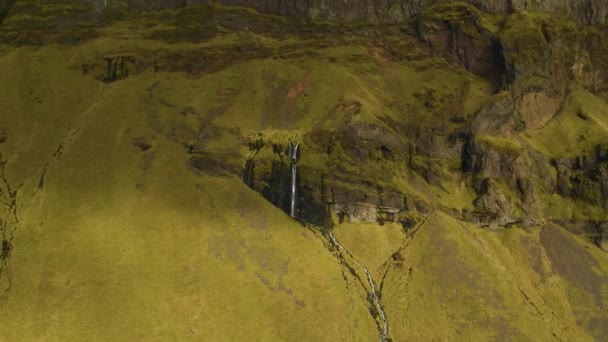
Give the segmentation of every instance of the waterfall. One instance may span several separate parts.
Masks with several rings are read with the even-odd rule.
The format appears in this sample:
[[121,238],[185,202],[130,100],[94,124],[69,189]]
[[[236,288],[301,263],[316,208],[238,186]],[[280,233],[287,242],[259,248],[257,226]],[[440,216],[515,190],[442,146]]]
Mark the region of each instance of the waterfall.
[[290,205],[290,216],[295,218],[297,206],[296,204],[297,190],[296,184],[297,180],[297,161],[300,155],[299,147],[301,142],[296,143],[295,145],[289,140],[288,147],[286,153],[288,157],[292,160],[291,167],[291,187],[290,200],[291,198]]
[[382,322],[382,327],[379,326],[381,336],[380,341],[383,342],[387,341],[388,333],[388,323],[382,302],[376,290],[376,288],[370,273],[368,269],[363,265],[344,247],[339,243],[335,237],[332,232],[329,232],[330,241],[340,250],[352,258],[357,265],[363,270],[367,277],[367,280],[370,287],[369,298],[370,303],[374,308],[379,315]]
[[296,201],[296,190],[297,168],[297,164],[294,160],[294,162],[292,162],[291,173],[292,182],[291,183],[291,196],[290,215],[291,217],[295,217]]

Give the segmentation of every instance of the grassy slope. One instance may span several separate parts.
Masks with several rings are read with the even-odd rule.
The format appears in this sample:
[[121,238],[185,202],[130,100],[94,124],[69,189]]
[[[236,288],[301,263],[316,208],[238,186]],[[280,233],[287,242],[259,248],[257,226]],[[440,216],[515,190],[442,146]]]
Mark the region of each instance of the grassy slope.
[[[339,265],[317,237],[293,222],[235,179],[198,176],[187,169],[180,147],[158,135],[147,154],[132,145],[132,137],[155,135],[146,124],[141,85],[149,80],[135,78],[104,87],[65,66],[71,62],[60,48],[45,48],[39,51],[21,50],[2,57],[2,92],[11,95],[3,99],[2,127],[6,127],[8,139],[1,152],[19,151],[8,164],[9,182],[22,185],[18,198],[21,216],[10,264],[11,289],[2,304],[0,340],[80,340],[86,336],[94,340],[183,339],[241,340],[253,336],[268,340],[372,340],[378,334],[365,306],[365,294],[346,289]],[[43,166],[49,164],[43,188],[34,195]],[[63,145],[61,157],[51,157],[62,139]],[[28,96],[40,96],[42,104],[31,100]]]
[[[606,311],[608,288],[605,284],[608,274],[608,258],[587,243],[555,227],[548,227],[540,233],[542,237],[539,244],[539,231],[528,232],[512,229],[497,233],[478,229],[442,214],[434,214],[429,219],[401,252],[405,260],[402,265],[390,268],[386,277],[383,297],[392,326],[392,334],[406,340],[493,340],[497,339],[532,340],[594,340],[587,332],[596,329],[597,337],[602,336],[601,325],[606,323]],[[577,257],[569,260],[559,249],[568,246]],[[583,289],[585,282],[575,278],[587,273],[593,285]],[[587,264],[594,265],[592,270]],[[557,255],[562,255],[559,261]]]
[[383,269],[394,252],[398,250],[404,240],[405,235],[401,226],[395,223],[390,223],[380,226],[372,224],[358,223],[343,223],[334,228],[334,234],[342,245],[353,252],[353,256],[359,260],[368,268],[375,280],[380,281]]
[[534,148],[546,155],[554,157],[572,157],[592,152],[595,146],[605,142],[608,137],[608,104],[598,96],[582,91],[575,91],[569,97],[563,110],[543,128],[536,130],[529,130],[523,134],[524,139],[530,143]]

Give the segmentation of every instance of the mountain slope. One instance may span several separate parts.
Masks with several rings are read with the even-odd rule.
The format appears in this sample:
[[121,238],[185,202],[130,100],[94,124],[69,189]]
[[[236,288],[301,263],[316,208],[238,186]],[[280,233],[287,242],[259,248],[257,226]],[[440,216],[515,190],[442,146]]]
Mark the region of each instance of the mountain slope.
[[[601,340],[608,336],[608,253],[608,148],[606,31],[547,13],[523,12],[489,14],[463,2],[440,2],[400,25],[377,26],[362,22],[293,21],[241,7],[211,5],[143,12],[92,12],[85,2],[17,1],[0,27],[0,109],[0,240],[0,311],[0,339],[49,340],[113,339],[314,340],[368,341],[379,338],[378,315],[363,267],[369,270],[388,320],[388,335],[393,341],[438,339]],[[297,164],[295,221],[287,215],[292,198],[292,162],[286,151],[289,142],[302,142]],[[349,253],[338,251],[328,239],[330,229]]]
[[[87,335],[94,339],[243,339],[253,335],[263,339],[304,339],[371,340],[378,333],[366,310],[365,295],[353,283],[351,289],[345,287],[341,266],[316,235],[293,222],[236,179],[202,176],[189,171],[176,145],[160,136],[146,152],[132,137],[151,133],[145,126],[146,117],[138,108],[138,97],[125,97],[131,84],[101,85],[63,66],[65,54],[58,47],[40,50],[21,50],[2,58],[3,75],[19,80],[17,89],[2,81],[6,94],[13,92],[14,107],[4,106],[8,112],[19,114],[2,116],[7,138],[2,148],[6,164],[3,176],[16,191],[18,216],[7,269],[3,269],[2,308],[2,340],[75,340]],[[40,105],[28,98],[44,91]]]
[[571,236],[558,227],[548,226],[539,231],[526,232],[515,230],[491,233],[452,219],[442,214],[434,214],[398,253],[398,262],[393,261],[384,280],[383,299],[387,305],[387,313],[392,319],[393,334],[401,340],[421,339],[460,340],[597,340],[606,335],[607,317],[605,313],[607,288],[605,284],[607,275],[606,258],[591,246]]

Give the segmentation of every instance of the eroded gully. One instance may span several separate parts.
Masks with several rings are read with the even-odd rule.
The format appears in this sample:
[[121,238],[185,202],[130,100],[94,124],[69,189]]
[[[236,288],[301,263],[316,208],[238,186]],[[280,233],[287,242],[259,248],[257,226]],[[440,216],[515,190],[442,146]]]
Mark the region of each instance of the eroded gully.
[[[381,299],[376,290],[375,284],[368,269],[351,254],[335,237],[332,232],[328,232],[329,239],[333,246],[353,260],[358,267],[363,270],[366,276],[369,287],[368,292],[368,299],[370,303],[372,315],[378,326],[380,337],[380,341],[383,342],[387,341],[388,335],[388,322]],[[373,312],[377,313],[380,319],[379,323]]]

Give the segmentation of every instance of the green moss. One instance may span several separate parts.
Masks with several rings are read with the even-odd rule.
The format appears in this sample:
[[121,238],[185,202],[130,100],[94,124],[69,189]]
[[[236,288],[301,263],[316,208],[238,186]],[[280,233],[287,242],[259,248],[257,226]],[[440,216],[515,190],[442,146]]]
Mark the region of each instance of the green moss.
[[477,135],[476,140],[480,143],[486,145],[502,153],[506,153],[514,155],[520,155],[524,150],[521,144],[512,138],[508,138],[496,136],[486,135]]
[[[440,214],[431,216],[415,235],[399,252],[404,261],[390,268],[385,278],[382,297],[389,317],[404,317],[400,324],[392,326],[391,333],[408,340],[498,339],[503,338],[528,339],[551,339],[555,331],[570,338],[590,338],[582,329],[571,330],[562,328],[565,321],[574,328],[577,315],[570,311],[568,301],[563,298],[572,288],[562,278],[551,275],[551,262],[538,241],[538,232],[529,233],[514,228],[496,233],[480,230],[473,226]],[[552,310],[559,313],[560,319],[547,323],[540,317],[537,310]],[[556,286],[539,290],[539,286],[550,279],[556,281]],[[481,325],[470,321],[481,313],[488,319]],[[587,261],[600,260],[588,255]],[[600,306],[594,305],[596,311]]]
[[178,10],[175,16],[175,26],[180,27],[191,30],[198,30],[202,29],[206,26],[207,22],[213,14],[214,7],[206,5],[199,5]]
[[447,23],[451,29],[459,30],[472,37],[477,37],[484,32],[492,33],[498,31],[498,28],[490,18],[491,16],[482,12],[474,6],[463,2],[454,1],[456,2],[440,2],[424,9],[423,14],[424,25],[431,29],[437,30]]
[[579,44],[586,39],[583,26],[575,22],[555,15],[524,12],[515,12],[507,18],[498,35],[505,50],[505,60],[514,77],[515,89],[520,92],[541,90],[558,96],[563,93],[571,81],[571,73],[570,66],[575,63],[580,53]]
[[381,226],[376,224],[354,223],[342,223],[333,228],[333,233],[342,244],[351,251],[358,260],[368,267],[376,283],[380,282],[382,277],[382,273],[386,267],[386,262],[400,247],[405,239],[405,233],[402,226],[396,223],[386,223]]
[[540,24],[537,17],[525,12],[517,12],[507,18],[503,28],[500,34],[501,40],[510,48],[508,52],[505,56],[507,61],[520,66],[520,68],[527,68],[536,67],[543,60],[542,56],[548,52],[548,45],[543,35]]
[[540,196],[540,203],[547,219],[559,219],[570,220],[574,219],[585,220],[592,220],[601,221],[608,220],[608,216],[604,208],[592,205],[579,200],[574,200],[563,197],[557,194],[548,194]]
[[[95,339],[177,339],[200,338],[244,340],[253,334],[267,340],[291,340],[335,338],[374,340],[378,330],[369,316],[365,294],[345,287],[340,265],[316,235],[306,230],[233,177],[210,177],[198,175],[187,167],[184,147],[172,142],[163,131],[157,131],[150,122],[156,119],[161,129],[186,120],[181,112],[187,104],[204,115],[207,103],[213,105],[216,87],[205,94],[206,79],[190,79],[182,74],[140,74],[106,86],[70,67],[70,62],[88,47],[47,47],[40,49],[22,48],[0,56],[0,77],[19,82],[0,82],[0,90],[7,96],[0,122],[8,137],[0,147],[2,156],[15,155],[8,170],[10,181],[22,184],[21,191],[28,194],[19,204],[29,221],[21,225],[11,257],[11,291],[7,297],[3,291],[0,339],[78,341],[83,335]],[[237,144],[222,130],[208,145],[215,151]],[[152,146],[146,153],[132,144],[133,137],[147,136]],[[320,287],[332,297],[331,303],[315,295]],[[33,196],[46,166],[45,186]],[[351,287],[357,289],[355,280],[347,274]],[[230,329],[234,321],[243,321],[237,329]],[[161,105],[159,97],[176,106]],[[62,143],[61,156],[52,157]],[[156,90],[145,90],[159,80]],[[37,315],[32,315],[28,307],[36,307]],[[57,317],[53,323],[40,317]],[[342,312],[349,312],[348,317],[339,318]],[[186,119],[197,115],[190,111]]]
[[[569,97],[562,111],[544,127],[538,130],[529,130],[521,134],[523,138],[538,150],[547,155],[556,157],[575,156],[592,153],[597,145],[603,143],[608,133],[608,119],[604,114],[608,109],[608,104],[600,98],[592,94],[582,91],[575,91]],[[578,114],[582,112],[584,116]]]

